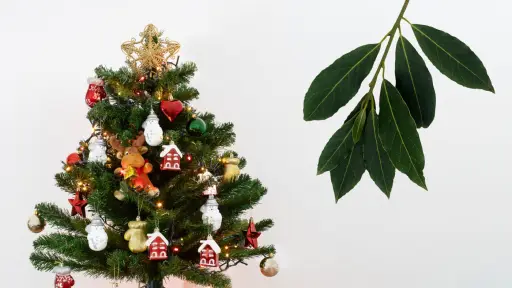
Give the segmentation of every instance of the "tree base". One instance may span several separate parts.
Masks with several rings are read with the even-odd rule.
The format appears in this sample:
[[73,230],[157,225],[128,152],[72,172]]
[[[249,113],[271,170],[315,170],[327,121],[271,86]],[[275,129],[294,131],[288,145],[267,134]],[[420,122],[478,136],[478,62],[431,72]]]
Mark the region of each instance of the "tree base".
[[153,281],[149,281],[145,286],[142,287],[147,288],[164,288],[163,283],[163,281],[161,280],[151,280]]

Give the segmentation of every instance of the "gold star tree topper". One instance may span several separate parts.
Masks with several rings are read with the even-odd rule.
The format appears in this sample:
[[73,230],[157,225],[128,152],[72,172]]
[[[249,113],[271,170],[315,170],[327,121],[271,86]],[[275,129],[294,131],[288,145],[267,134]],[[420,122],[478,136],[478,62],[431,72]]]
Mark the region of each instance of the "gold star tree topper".
[[170,59],[174,59],[180,48],[180,44],[170,40],[161,38],[162,33],[152,24],[145,26],[145,30],[138,35],[142,38],[138,41],[134,38],[128,41],[124,42],[121,46],[122,51],[127,55],[127,62],[131,69],[140,75],[143,75],[147,73],[160,73],[163,68],[169,68],[168,61]]

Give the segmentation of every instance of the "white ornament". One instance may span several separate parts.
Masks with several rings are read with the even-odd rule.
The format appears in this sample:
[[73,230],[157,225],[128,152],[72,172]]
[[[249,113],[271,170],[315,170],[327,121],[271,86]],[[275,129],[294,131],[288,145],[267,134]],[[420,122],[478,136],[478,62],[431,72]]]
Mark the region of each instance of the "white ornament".
[[217,189],[215,185],[214,185],[207,187],[205,191],[203,191],[203,195],[207,196],[212,195],[217,195]]
[[204,224],[207,224],[212,225],[213,232],[217,231],[221,226],[222,220],[222,216],[218,208],[218,204],[216,200],[213,195],[209,195],[209,197],[205,204],[199,209],[203,213],[202,218]]
[[96,251],[100,251],[104,250],[107,246],[108,240],[108,236],[104,229],[104,223],[98,215],[95,215],[90,224],[86,228],[88,243],[91,250]]
[[163,140],[163,131],[161,127],[159,125],[159,120],[153,109],[151,109],[150,113],[147,118],[142,125],[142,128],[144,128],[144,134],[146,142],[151,146],[157,146],[161,144]]
[[104,165],[107,161],[107,156],[106,152],[107,148],[105,142],[100,134],[96,139],[95,142],[90,145],[89,146],[89,152],[88,161],[91,162],[100,162]]
[[113,105],[117,104],[117,102],[111,95],[110,97],[109,95],[108,100],[111,105]]
[[203,183],[211,179],[213,175],[207,170],[204,171],[206,172],[200,173],[198,174],[198,178],[197,182],[199,183]]

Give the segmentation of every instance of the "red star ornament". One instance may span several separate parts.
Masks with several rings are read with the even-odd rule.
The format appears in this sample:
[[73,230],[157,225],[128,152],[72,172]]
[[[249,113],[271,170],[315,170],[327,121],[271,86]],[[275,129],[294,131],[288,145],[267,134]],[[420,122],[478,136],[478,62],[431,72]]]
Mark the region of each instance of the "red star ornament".
[[257,231],[252,217],[251,217],[249,221],[249,223],[248,227],[246,231],[244,231],[245,237],[245,245],[244,245],[247,249],[247,247],[258,248],[258,238],[261,234],[262,233]]
[[83,217],[85,217],[85,206],[87,205],[87,201],[86,199],[82,199],[81,195],[79,191],[78,190],[75,194],[75,195],[74,199],[68,199],[69,202],[72,206],[71,215],[73,216],[77,214],[78,214]]

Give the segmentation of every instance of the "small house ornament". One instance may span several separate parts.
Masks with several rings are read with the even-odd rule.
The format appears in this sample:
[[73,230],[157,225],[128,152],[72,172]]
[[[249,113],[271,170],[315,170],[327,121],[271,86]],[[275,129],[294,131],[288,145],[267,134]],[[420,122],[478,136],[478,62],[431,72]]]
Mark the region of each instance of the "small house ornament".
[[161,162],[160,169],[163,170],[180,171],[180,163],[181,159],[183,156],[181,152],[177,146],[175,145],[173,141],[171,141],[169,145],[163,145],[163,150],[160,155],[160,157],[163,157],[162,164]]
[[155,228],[153,233],[148,234],[148,240],[146,241],[146,245],[148,248],[149,255],[149,259],[154,261],[163,260],[168,260],[168,248],[169,244],[168,240],[164,236],[164,235],[160,233],[158,228]]
[[205,267],[218,267],[219,265],[219,253],[221,252],[221,248],[218,245],[213,239],[211,235],[208,235],[207,240],[201,240],[201,245],[198,250],[200,254],[200,267],[204,268]]

